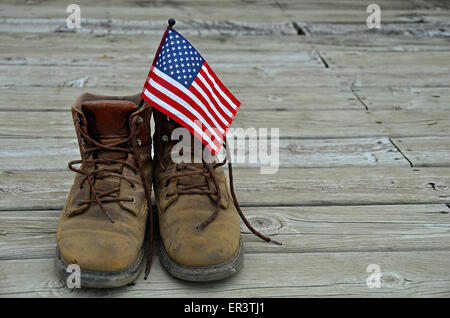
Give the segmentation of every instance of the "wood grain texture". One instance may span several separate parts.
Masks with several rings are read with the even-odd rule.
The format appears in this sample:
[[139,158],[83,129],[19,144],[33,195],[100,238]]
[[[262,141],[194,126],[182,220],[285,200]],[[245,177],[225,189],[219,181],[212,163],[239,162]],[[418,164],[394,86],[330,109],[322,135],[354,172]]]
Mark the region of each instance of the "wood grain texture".
[[450,111],[450,87],[409,87],[369,88],[361,87],[359,88],[354,88],[354,92],[359,96],[368,109],[372,111],[385,110],[397,110],[401,111],[416,110],[424,110],[433,111],[439,109]]
[[[345,52],[367,52],[371,53],[382,52],[422,52],[448,51],[448,40],[444,37],[414,37],[397,34],[386,36],[375,33],[365,34],[361,33],[357,36],[339,36],[325,35],[303,36],[291,36],[247,35],[243,36],[221,35],[202,35],[194,34],[189,36],[189,41],[209,60],[208,52],[214,52],[223,51],[222,57],[235,50],[241,51],[272,52],[284,55],[289,51],[293,55],[309,49],[315,48],[322,52],[334,51]],[[33,33],[1,32],[0,37],[0,47],[9,52],[26,54],[17,54],[17,57],[38,56],[32,52],[34,48],[42,52],[51,45],[57,52],[66,47],[68,51],[76,51],[80,55],[98,52],[101,56],[119,52],[127,54],[131,51],[141,58],[147,56],[152,58],[161,38],[161,34],[136,34],[132,36],[119,34],[63,33],[58,32],[48,33]],[[40,58],[45,59],[46,55],[39,55]],[[15,61],[2,60],[3,63]],[[10,51],[13,47],[18,51]],[[78,57],[74,62],[80,62]],[[51,55],[53,51],[47,53]]]
[[[135,281],[135,285],[106,290],[80,289],[68,289],[63,281],[57,279],[54,273],[52,259],[21,260],[0,261],[0,292],[2,297],[10,296],[21,297],[264,297],[270,297],[274,295],[278,297],[437,297],[449,297],[450,252],[444,251],[416,252],[322,253],[255,254],[247,256],[243,270],[233,277],[223,281],[200,284],[188,283],[172,278],[160,265],[157,256],[153,260],[152,271],[148,280],[144,280],[142,275]],[[366,270],[370,264],[378,264],[381,270],[381,288],[367,288],[366,281],[370,274]]]
[[[173,16],[182,16],[188,18],[196,18],[204,20],[222,20],[227,19],[249,21],[262,21],[266,20],[279,21],[286,21],[295,20],[312,22],[344,23],[365,21],[367,17],[366,9],[368,4],[357,1],[281,1],[259,1],[255,2],[239,1],[215,1],[213,7],[209,6],[207,1],[191,1],[187,4],[181,1],[173,1],[169,4],[163,1],[142,2],[130,1],[98,1],[94,3],[86,1],[78,1],[79,5],[84,9],[86,18],[109,18],[113,17],[127,20],[142,19],[159,20],[162,15]],[[441,8],[437,8],[422,2],[418,3],[402,1],[377,1],[383,9],[383,23],[394,23],[416,22],[421,23],[445,20],[448,8],[441,2]],[[66,16],[65,11],[66,5],[53,1],[45,1],[31,11],[31,5],[19,3],[5,3],[0,10],[3,16],[26,18],[60,18]],[[410,10],[414,10],[413,15]]]
[[[139,66],[115,66],[111,65],[103,66],[80,66],[76,67],[66,66],[42,66],[30,65],[25,68],[19,65],[0,65],[0,71],[5,75],[0,78],[0,86],[23,87],[27,86],[44,87],[57,87],[72,86],[71,82],[81,78],[87,78],[86,83],[81,87],[92,88],[133,88],[133,91],[140,91],[148,74],[150,62]],[[325,70],[322,65],[290,66],[269,66],[265,67],[263,63],[243,66],[217,63],[214,67],[214,72],[220,76],[222,82],[232,89],[242,86],[253,87],[305,87],[340,86],[336,76]],[[436,71],[436,80],[443,80],[447,75],[442,68],[440,72]],[[343,78],[342,82],[346,86],[349,82],[348,77]]]
[[[408,162],[394,146],[388,138],[362,138],[358,139],[322,139],[314,140],[292,139],[279,141],[279,157],[270,157],[274,164],[276,159],[280,167],[331,167],[354,166],[391,166],[404,167],[409,166]],[[79,157],[77,139],[61,138],[35,139],[15,138],[0,138],[0,170],[7,171],[21,171],[44,170],[50,171],[67,170],[67,163]],[[252,167],[269,166],[270,162],[266,161],[259,155],[254,160],[250,158],[249,151],[257,154],[260,148],[257,141],[252,142],[239,139],[235,141],[231,150],[234,166],[248,166]],[[220,155],[225,155],[224,150]]]
[[415,138],[396,138],[392,140],[395,144],[412,164],[415,167],[437,167],[450,166],[450,137],[417,137]]
[[[259,169],[239,168],[234,173],[236,193],[242,206],[326,205],[416,204],[448,203],[450,196],[450,168],[379,168],[349,167],[347,168],[280,168],[277,173],[272,175],[261,174]],[[69,189],[73,181],[74,175],[71,171],[33,171],[13,172],[1,171],[0,176],[0,210],[14,210],[61,209],[65,201]]]
[[[253,129],[269,129],[269,133],[272,128],[279,129],[279,137],[284,138],[312,138],[316,139],[337,138],[392,137],[441,136],[448,136],[450,132],[450,118],[446,110],[436,110],[432,112],[417,110],[405,112],[391,111],[366,112],[362,110],[312,111],[280,111],[276,109],[253,112],[243,107],[233,122],[232,128]],[[29,138],[66,137],[75,138],[73,123],[70,113],[29,111],[30,112],[8,111],[0,112],[0,137]]]
[[[242,236],[247,254],[270,253],[364,252],[398,251],[414,251],[445,250],[450,249],[450,208],[444,204],[432,205],[390,205],[358,206],[340,206],[246,207],[244,212],[252,224],[257,230],[282,242],[282,246],[268,244],[251,234],[242,222]],[[46,258],[54,257],[56,245],[56,228],[60,212],[59,210],[47,211],[0,211],[0,260]],[[158,255],[159,234],[156,232],[154,254]]]
[[[450,66],[433,66],[413,65],[407,68],[399,65],[383,66],[348,66],[337,69],[331,68],[327,69],[320,65],[298,65],[286,66],[257,64],[240,66],[239,65],[216,63],[214,69],[224,83],[233,90],[238,87],[243,86],[256,88],[273,87],[289,87],[293,89],[300,87],[325,87],[332,86],[336,87],[365,86],[385,87],[394,86],[432,86],[441,87],[450,81]],[[26,86],[47,87],[57,87],[72,86],[71,82],[81,78],[87,78],[86,82],[83,87],[92,88],[120,88],[129,87],[139,91],[148,73],[148,64],[140,66],[80,66],[76,67],[66,66],[51,67],[53,66],[30,65],[25,68],[19,65],[0,65],[0,71],[5,75],[0,78],[0,86],[22,87]],[[429,74],[429,78],[421,76],[425,72]]]
[[[4,1],[0,5],[0,297],[331,297],[450,297],[450,169],[449,64],[450,4],[445,1],[378,0],[382,13],[382,29],[370,30],[366,27],[367,4],[357,0],[269,0],[247,1],[238,0],[148,1],[124,0],[76,0],[82,10],[82,29],[75,33],[66,27],[66,5],[57,0]],[[220,78],[243,103],[233,128],[280,128],[280,168],[276,174],[263,175],[259,168],[247,162],[236,163],[235,178],[236,192],[245,213],[258,230],[283,242],[282,247],[265,243],[249,233],[243,225],[241,230],[247,256],[244,268],[236,277],[219,282],[199,285],[179,281],[167,274],[159,263],[156,247],[150,280],[138,279],[135,285],[111,290],[70,290],[56,276],[53,269],[57,220],[74,177],[66,168],[67,161],[79,158],[70,113],[70,105],[77,96],[86,91],[109,95],[130,95],[140,91],[169,16],[178,19],[175,27],[192,42],[213,67]],[[378,264],[382,271],[381,288],[367,288],[369,264]],[[253,147],[239,146],[241,150],[254,152]]]
[[[234,89],[233,94],[243,103],[242,110],[256,111],[269,110],[275,111],[290,110],[309,110],[313,111],[320,110],[324,111],[333,110],[343,110],[347,109],[356,110],[363,110],[364,108],[352,92],[350,88],[328,87],[308,87],[310,88],[299,87],[294,90],[287,88],[251,88],[243,86]],[[72,104],[77,97],[88,90],[86,88],[68,87],[29,87],[25,90],[19,87],[4,87],[0,89],[0,110],[11,111],[60,111],[69,112]],[[140,91],[136,88],[103,88],[101,89],[95,89],[95,93],[105,95],[133,95]],[[334,96],[331,102],[329,96]],[[94,92],[92,88],[88,91]]]

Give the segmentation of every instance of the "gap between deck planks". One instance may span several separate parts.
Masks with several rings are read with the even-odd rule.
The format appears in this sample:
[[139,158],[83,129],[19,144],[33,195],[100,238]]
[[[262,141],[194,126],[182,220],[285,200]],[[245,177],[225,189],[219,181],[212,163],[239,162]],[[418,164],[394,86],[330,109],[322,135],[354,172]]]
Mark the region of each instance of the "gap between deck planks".
[[[170,276],[160,265],[157,256],[153,260],[152,270],[148,280],[144,280],[142,275],[136,280],[134,285],[108,290],[80,289],[68,289],[63,282],[54,275],[53,259],[22,260],[0,261],[0,297],[186,297],[274,297],[352,297],[449,297],[450,251],[417,251],[413,252],[394,252],[390,253],[376,252],[344,253],[276,254],[267,253],[247,255],[243,269],[232,278],[217,282],[197,284],[180,281]],[[380,265],[381,275],[381,288],[367,288],[366,281],[369,275],[366,268],[371,264]]]

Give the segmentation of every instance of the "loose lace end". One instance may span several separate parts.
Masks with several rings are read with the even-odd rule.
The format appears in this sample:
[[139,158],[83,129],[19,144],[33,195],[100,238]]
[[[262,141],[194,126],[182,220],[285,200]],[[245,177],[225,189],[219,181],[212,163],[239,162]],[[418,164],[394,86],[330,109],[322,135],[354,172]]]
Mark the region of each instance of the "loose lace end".
[[283,245],[282,242],[281,242],[271,239],[270,242],[271,242],[278,245]]
[[115,223],[115,222],[111,215],[108,211],[105,211],[105,214],[109,220],[113,223]]

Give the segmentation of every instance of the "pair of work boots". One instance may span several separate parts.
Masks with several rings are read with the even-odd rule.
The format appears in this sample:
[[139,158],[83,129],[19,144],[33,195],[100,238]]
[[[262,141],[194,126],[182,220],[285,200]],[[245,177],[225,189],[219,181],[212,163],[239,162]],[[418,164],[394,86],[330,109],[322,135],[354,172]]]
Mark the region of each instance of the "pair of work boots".
[[[56,266],[57,271],[63,279],[69,275],[67,269],[69,264],[77,264],[81,271],[81,287],[107,288],[125,285],[135,280],[145,266],[146,252],[147,256],[146,278],[150,269],[152,252],[153,222],[151,191],[153,184],[157,208],[161,240],[159,258],[163,266],[174,276],[188,281],[209,281],[222,279],[231,275],[239,270],[243,261],[243,250],[240,234],[239,214],[251,230],[267,242],[271,240],[253,229],[242,214],[236,200],[230,179],[231,189],[228,187],[222,166],[226,162],[176,163],[172,160],[172,149],[176,142],[171,140],[172,131],[179,125],[143,101],[139,95],[118,97],[86,94],[80,96],[71,108],[82,160],[70,161],[69,167],[76,175],[58,224]],[[153,112],[155,123],[154,144],[154,161],[151,156],[152,141],[149,123]],[[148,249],[143,246],[147,231],[149,240]]]

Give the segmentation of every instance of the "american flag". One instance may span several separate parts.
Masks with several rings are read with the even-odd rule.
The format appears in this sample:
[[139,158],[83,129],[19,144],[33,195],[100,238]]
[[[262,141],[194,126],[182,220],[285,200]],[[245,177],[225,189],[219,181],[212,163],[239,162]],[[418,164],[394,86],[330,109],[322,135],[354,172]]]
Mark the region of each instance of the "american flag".
[[168,27],[162,38],[160,46],[156,54],[141,95],[144,100],[159,111],[171,118],[187,129],[203,143],[214,154],[218,153],[222,145],[227,132],[241,104],[228,90],[212,70],[205,60],[187,40],[172,28]]

